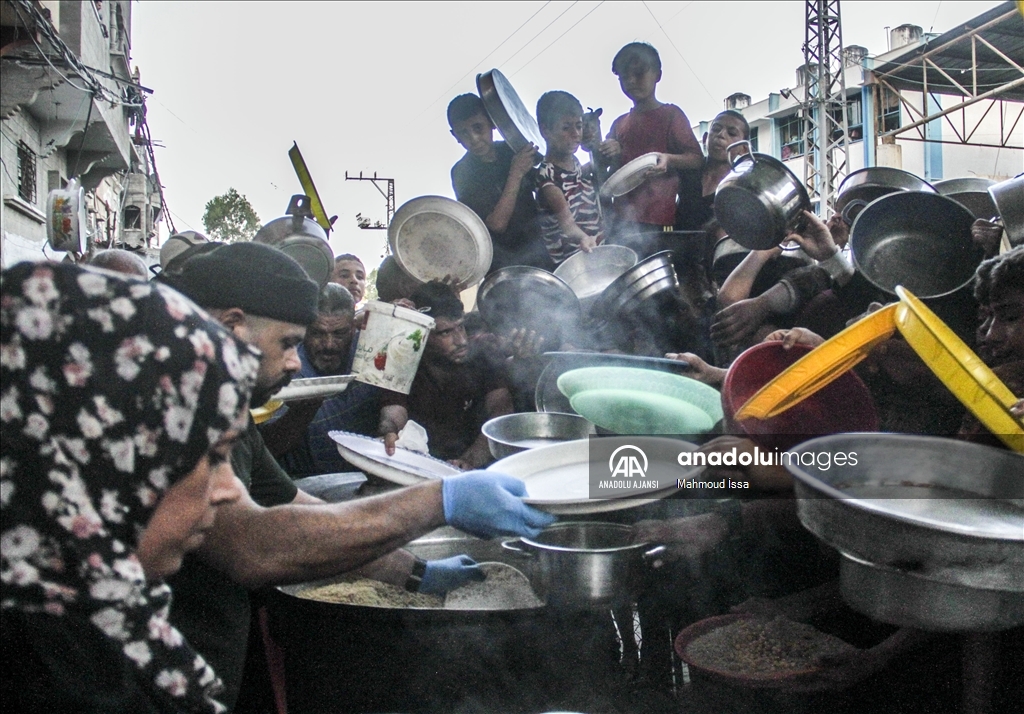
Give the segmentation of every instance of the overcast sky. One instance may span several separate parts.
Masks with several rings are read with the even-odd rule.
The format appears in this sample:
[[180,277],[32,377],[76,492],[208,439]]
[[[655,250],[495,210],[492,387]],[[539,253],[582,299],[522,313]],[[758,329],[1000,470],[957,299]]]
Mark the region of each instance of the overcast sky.
[[[395,178],[397,206],[419,195],[436,194],[453,197],[448,171],[463,153],[449,133],[444,111],[451,97],[475,90],[475,74],[497,66],[532,110],[542,92],[558,88],[575,94],[585,106],[604,108],[603,130],[630,107],[609,67],[619,47],[634,40],[651,42],[660,52],[664,70],[657,97],[680,106],[694,124],[721,111],[725,96],[742,91],[756,100],[795,83],[795,68],[802,63],[804,2],[597,2],[378,3],[146,2],[133,3],[132,63],[140,68],[142,84],[155,90],[147,107],[161,177],[177,229],[201,230],[205,202],[232,187],[248,197],[264,223],[282,214],[292,194],[302,193],[286,153],[297,140],[329,215],[339,215],[331,241],[335,253],[354,252],[372,269],[385,253],[386,231],[357,229],[355,213],[383,221],[385,202],[370,183],[345,182],[345,171]],[[886,28],[909,23],[940,33],[999,4],[995,2],[873,2],[849,0],[842,3],[844,45],[863,45],[874,55],[886,51]]]

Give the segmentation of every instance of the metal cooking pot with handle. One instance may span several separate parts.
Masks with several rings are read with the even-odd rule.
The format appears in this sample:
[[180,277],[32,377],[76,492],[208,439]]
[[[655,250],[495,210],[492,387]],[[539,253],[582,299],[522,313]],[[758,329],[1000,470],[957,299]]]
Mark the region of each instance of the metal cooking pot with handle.
[[860,211],[877,198],[894,193],[905,191],[918,191],[935,193],[935,187],[912,173],[899,169],[888,167],[868,167],[851,173],[841,182],[837,192],[835,212],[840,213],[844,221],[849,225],[853,223]]
[[666,550],[665,546],[632,542],[632,529],[626,525],[597,522],[567,522],[552,525],[535,538],[521,538],[503,542],[502,546],[525,557],[536,558],[536,572],[541,596],[550,607],[579,610],[615,608],[633,603],[646,585],[651,561]]
[[1011,245],[1015,246],[1024,245],[1024,173],[1015,177],[991,186],[988,191],[994,203],[998,210]]
[[732,171],[719,183],[714,200],[715,216],[728,235],[741,246],[754,250],[764,250],[780,244],[790,230],[798,228],[803,218],[802,211],[810,209],[811,203],[803,183],[780,161],[770,156],[753,152],[749,141],[741,141],[728,147],[730,151],[735,147],[745,144],[750,153],[738,156],[732,163]]

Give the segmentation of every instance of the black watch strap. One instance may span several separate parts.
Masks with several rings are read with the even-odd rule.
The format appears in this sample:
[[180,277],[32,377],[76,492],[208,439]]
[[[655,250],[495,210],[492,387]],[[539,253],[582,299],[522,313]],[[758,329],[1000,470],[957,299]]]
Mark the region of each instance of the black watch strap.
[[405,584],[405,590],[412,592],[418,592],[424,576],[426,572],[427,565],[426,561],[418,557],[416,557],[410,574]]

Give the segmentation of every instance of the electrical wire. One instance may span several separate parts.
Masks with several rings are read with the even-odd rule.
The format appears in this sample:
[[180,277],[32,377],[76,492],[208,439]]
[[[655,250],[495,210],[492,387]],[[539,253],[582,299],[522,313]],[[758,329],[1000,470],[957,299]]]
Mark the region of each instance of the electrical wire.
[[510,57],[506,58],[502,64],[506,64],[509,62],[549,28],[578,3],[578,0],[575,0],[561,13],[552,20],[514,53]]
[[605,0],[601,0],[597,5],[584,15],[548,45],[523,65],[513,72],[510,76],[514,76],[524,69],[556,43],[602,5],[604,4]]
[[642,3],[670,44],[699,83],[711,99],[715,100],[714,96],[703,82],[675,44],[646,2],[646,0],[642,0]]
[[424,108],[417,117],[421,116],[439,101],[450,95],[451,91],[457,87],[464,79],[472,74],[474,70],[482,64],[503,46],[545,8],[550,4],[551,0],[548,0],[509,35],[502,42],[483,58],[471,67],[472,68],[461,77],[450,87]]

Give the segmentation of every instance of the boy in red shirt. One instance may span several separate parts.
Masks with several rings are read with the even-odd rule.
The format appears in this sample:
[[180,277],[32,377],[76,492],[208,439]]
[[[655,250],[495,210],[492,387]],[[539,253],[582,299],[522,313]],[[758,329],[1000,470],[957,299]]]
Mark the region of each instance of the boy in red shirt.
[[657,164],[650,170],[644,183],[633,191],[615,200],[616,226],[616,242],[652,243],[650,234],[670,229],[675,222],[676,200],[679,189],[679,170],[701,169],[704,161],[703,153],[686,116],[678,106],[661,103],[656,97],[656,86],[662,76],[660,57],[656,49],[646,43],[633,42],[623,47],[613,59],[612,71],[618,76],[622,90],[634,103],[633,109],[613,122],[607,139],[599,147],[600,154],[614,170],[645,153],[658,152]]

